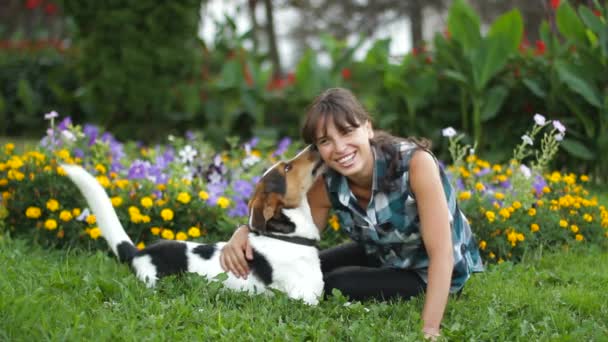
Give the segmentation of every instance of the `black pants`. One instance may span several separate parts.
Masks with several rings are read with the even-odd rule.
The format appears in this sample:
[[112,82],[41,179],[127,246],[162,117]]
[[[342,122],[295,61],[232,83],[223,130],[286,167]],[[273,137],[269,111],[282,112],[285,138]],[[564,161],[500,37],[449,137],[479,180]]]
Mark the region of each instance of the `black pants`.
[[320,251],[321,268],[324,276],[325,288],[325,296],[329,296],[334,288],[340,290],[342,294],[353,300],[361,300],[374,299],[378,300],[409,299],[425,291],[427,285],[414,271],[391,268],[380,268],[377,262],[367,256],[362,246],[352,242]]

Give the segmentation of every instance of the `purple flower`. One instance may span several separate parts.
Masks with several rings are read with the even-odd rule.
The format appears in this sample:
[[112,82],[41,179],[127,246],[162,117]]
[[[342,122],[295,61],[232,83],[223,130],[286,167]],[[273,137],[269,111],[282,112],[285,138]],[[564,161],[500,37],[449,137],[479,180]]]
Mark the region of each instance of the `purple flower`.
[[186,139],[191,141],[195,139],[196,137],[195,133],[192,131],[189,130],[185,132]]
[[229,210],[227,214],[228,214],[229,217],[240,217],[247,216],[248,214],[248,208],[247,204],[244,200],[240,199],[235,199],[235,206]]
[[57,127],[61,131],[68,129],[69,126],[72,125],[72,121],[70,117],[66,117],[59,123]]
[[150,168],[150,164],[148,161],[144,161],[137,159],[132,164],[128,171],[128,176],[126,176],[130,179],[138,179],[147,178],[148,174],[148,169]]
[[85,154],[83,150],[79,148],[74,148],[72,152],[75,157],[82,159],[84,158]]
[[89,124],[85,124],[83,127],[83,132],[89,139],[88,147],[94,144],[96,140],[99,133],[99,129],[97,126]]
[[255,148],[255,145],[256,147],[259,141],[259,138],[257,137],[253,137],[248,143],[248,144],[251,148]]
[[291,139],[288,137],[283,137],[285,138],[281,139],[276,150],[275,151],[272,155],[275,156],[279,156],[286,152],[291,143]]
[[492,170],[488,167],[485,168],[476,173],[476,176],[481,177],[490,173],[491,171]]
[[537,175],[535,178],[535,181],[533,185],[535,191],[537,195],[541,195],[543,192],[543,188],[548,185],[547,184],[545,180],[541,175]]
[[244,180],[236,180],[233,184],[233,188],[235,192],[237,197],[242,198],[249,198],[252,194],[254,189],[253,185],[249,182]]
[[221,182],[210,184],[207,185],[207,191],[209,195],[208,202],[211,203],[216,203],[218,198],[223,195],[225,190],[227,186],[227,182],[225,181],[221,181]]

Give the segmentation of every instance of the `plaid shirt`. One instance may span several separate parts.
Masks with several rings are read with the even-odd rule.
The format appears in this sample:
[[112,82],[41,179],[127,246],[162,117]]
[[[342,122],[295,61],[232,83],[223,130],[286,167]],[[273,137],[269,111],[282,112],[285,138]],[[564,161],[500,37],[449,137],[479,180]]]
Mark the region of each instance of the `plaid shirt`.
[[[376,260],[384,267],[390,267],[415,270],[423,280],[427,283],[429,259],[421,237],[420,224],[416,201],[409,184],[409,163],[415,151],[419,149],[414,143],[403,142],[396,145],[401,157],[396,173],[401,175],[390,181],[390,191],[385,192],[378,188],[386,173],[389,163],[388,156],[377,146],[371,145],[375,160],[371,199],[366,210],[363,210],[350,190],[346,178],[333,170],[328,170],[324,177],[332,204],[343,230],[355,241],[363,245],[368,255]],[[455,191],[441,168],[440,175],[448,202],[454,258],[454,267],[450,292],[457,292],[462,288],[472,272],[483,272],[483,266],[479,251],[467,220],[457,205]]]

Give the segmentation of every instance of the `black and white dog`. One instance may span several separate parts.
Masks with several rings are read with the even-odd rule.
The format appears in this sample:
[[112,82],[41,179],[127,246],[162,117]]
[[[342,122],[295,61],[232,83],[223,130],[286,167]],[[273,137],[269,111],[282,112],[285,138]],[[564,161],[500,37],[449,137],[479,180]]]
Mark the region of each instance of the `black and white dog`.
[[[249,225],[252,231],[248,237],[255,255],[250,263],[251,275],[246,279],[238,278],[230,273],[223,284],[230,289],[260,293],[272,288],[284,292],[291,298],[300,299],[309,304],[316,305],[323,291],[323,280],[316,244],[320,236],[311,214],[306,194],[324,167],[318,152],[310,145],[291,160],[279,162],[266,171],[257,185],[253,196],[249,202]],[[197,273],[211,279],[223,272],[219,260],[220,251],[226,243],[202,244],[193,242],[164,240],[138,251],[121,224],[106,192],[96,179],[81,167],[73,165],[62,165],[68,176],[80,190],[97,219],[102,235],[121,262],[128,263],[138,278],[153,287],[160,277],[183,272]]]

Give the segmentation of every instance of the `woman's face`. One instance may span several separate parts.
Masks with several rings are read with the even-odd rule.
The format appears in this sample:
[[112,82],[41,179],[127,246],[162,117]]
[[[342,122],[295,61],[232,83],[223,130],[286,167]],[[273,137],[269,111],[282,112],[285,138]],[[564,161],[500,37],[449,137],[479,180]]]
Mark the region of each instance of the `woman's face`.
[[358,127],[351,126],[346,128],[345,132],[340,132],[331,119],[319,121],[316,130],[316,145],[320,153],[322,158],[328,166],[347,177],[352,178],[371,177],[373,170],[373,154],[371,150],[370,140],[373,136],[373,130],[369,121],[367,121]]

